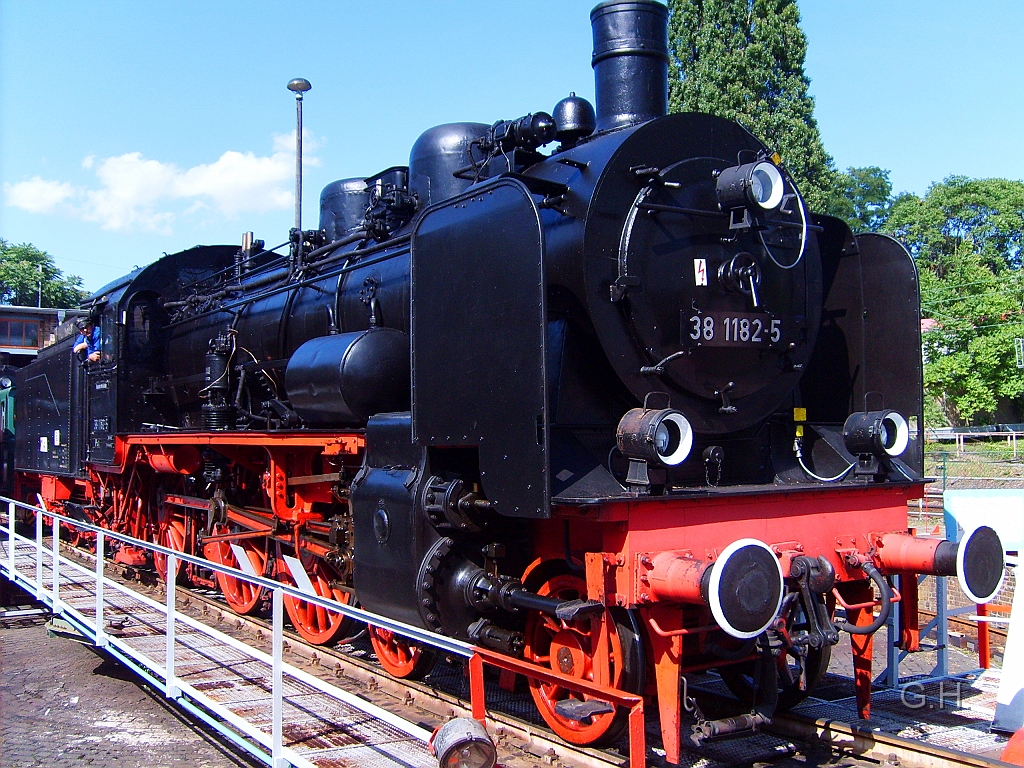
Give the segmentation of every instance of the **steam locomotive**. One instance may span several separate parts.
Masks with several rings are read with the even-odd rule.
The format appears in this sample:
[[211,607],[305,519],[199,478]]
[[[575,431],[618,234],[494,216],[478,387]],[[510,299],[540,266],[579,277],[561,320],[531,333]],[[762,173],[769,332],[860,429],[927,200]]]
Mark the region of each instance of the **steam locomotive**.
[[[737,123],[704,114],[667,114],[667,8],[651,0],[608,0],[592,11],[597,108],[571,94],[551,111],[493,123],[452,123],[428,129],[413,145],[408,165],[327,185],[320,198],[320,225],[271,250],[248,234],[239,246],[198,247],[166,256],[101,289],[87,304],[103,331],[102,360],[82,365],[67,335],[17,375],[17,464],[21,489],[74,516],[283,580],[423,628],[524,657],[536,665],[610,687],[656,696],[668,760],[680,757],[681,677],[715,667],[747,708],[742,717],[698,723],[697,739],[761,725],[814,690],[842,630],[854,633],[860,702],[867,713],[872,635],[898,603],[905,649],[917,647],[916,580],[899,574],[953,574],[979,603],[994,596],[1003,575],[1003,546],[987,527],[960,543],[914,537],[907,529],[907,501],[923,495],[922,402],[918,283],[913,260],[899,243],[809,211],[780,157]],[[622,734],[625,714],[606,702],[533,680],[530,689],[542,717],[560,737],[578,744],[603,744]],[[383,668],[400,678],[425,675],[434,661],[432,651],[384,630],[369,628]],[[286,597],[296,630],[313,643],[337,642],[355,629],[341,616]],[[218,588],[238,613],[261,611],[268,596],[248,585],[189,565],[175,574],[164,577]],[[115,557],[142,565],[146,554],[124,546]]]

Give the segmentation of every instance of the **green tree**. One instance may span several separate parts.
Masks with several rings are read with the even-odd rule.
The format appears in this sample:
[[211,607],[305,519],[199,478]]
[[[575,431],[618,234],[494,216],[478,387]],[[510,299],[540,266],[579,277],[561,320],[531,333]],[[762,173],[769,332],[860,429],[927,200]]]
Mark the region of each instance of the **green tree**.
[[24,306],[36,306],[40,299],[43,307],[68,308],[79,305],[89,294],[82,289],[82,278],[64,274],[55,264],[51,255],[26,243],[15,245],[0,238],[0,303]]
[[841,196],[838,202],[838,209],[833,211],[833,215],[837,215],[846,220],[854,232],[878,231],[886,222],[893,202],[892,189],[888,171],[875,166],[858,168],[852,167],[839,174]]
[[1024,182],[1001,179],[971,179],[961,176],[952,176],[939,183],[933,184],[923,199],[911,194],[901,195],[893,204],[885,229],[905,243],[922,266],[933,269],[942,277],[961,252],[961,245],[966,241],[971,242],[971,248],[993,272],[999,274],[1005,269],[1016,269],[1022,266],[1022,246],[1024,242]]
[[1017,369],[1014,338],[1024,337],[1024,274],[1021,250],[1024,227],[1024,182],[999,179],[971,179],[955,176],[931,186],[924,197],[904,193],[894,201],[882,230],[903,241],[915,257],[920,275],[923,317],[933,321],[923,336],[926,392],[938,405],[949,424],[960,425],[990,421],[1001,403],[1014,403],[1019,410],[1024,392],[1024,371]]
[[809,81],[804,71],[806,42],[795,0],[669,0],[670,112],[704,112],[739,121],[779,154],[813,210],[841,216],[849,211],[842,199],[842,184],[831,157],[826,153],[813,114],[814,102],[808,91]]

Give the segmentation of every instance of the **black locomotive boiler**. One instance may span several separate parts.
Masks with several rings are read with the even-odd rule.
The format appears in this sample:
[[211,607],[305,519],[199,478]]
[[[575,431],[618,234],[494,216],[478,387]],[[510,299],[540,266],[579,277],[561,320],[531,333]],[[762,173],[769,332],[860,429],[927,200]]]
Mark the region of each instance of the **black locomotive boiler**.
[[[432,631],[469,640],[589,682],[656,697],[668,760],[679,762],[682,676],[715,667],[747,708],[744,717],[698,725],[698,737],[755,727],[808,694],[825,671],[840,630],[854,633],[859,668],[871,662],[870,637],[892,610],[894,576],[921,573],[955,575],[979,602],[991,598],[1001,583],[1004,556],[997,536],[984,527],[962,544],[914,537],[907,531],[906,504],[923,494],[919,301],[914,261],[896,241],[874,234],[854,236],[842,221],[810,212],[779,156],[737,123],[703,114],[667,114],[667,9],[653,0],[610,0],[592,11],[597,109],[576,96],[514,121],[442,124],[420,135],[405,165],[324,188],[318,230],[292,231],[288,244],[271,250],[247,234],[242,245],[199,247],[164,257],[101,290],[87,303],[103,330],[103,360],[83,367],[63,340],[18,374],[18,465],[22,484],[70,513],[233,566],[243,554],[261,575],[310,583],[317,592]],[[533,680],[530,688],[542,716],[559,736],[582,745],[615,740],[625,716],[606,702]],[[428,673],[433,653],[389,632],[371,628],[373,647],[386,670],[404,678]],[[331,643],[353,632],[342,617],[287,598],[290,621],[311,642]],[[189,566],[176,579],[213,586],[240,612],[262,611],[268,596],[246,584]],[[905,649],[916,649],[916,579],[906,578],[899,592]],[[143,563],[145,555],[123,547],[117,558]],[[866,714],[871,676],[857,686]]]

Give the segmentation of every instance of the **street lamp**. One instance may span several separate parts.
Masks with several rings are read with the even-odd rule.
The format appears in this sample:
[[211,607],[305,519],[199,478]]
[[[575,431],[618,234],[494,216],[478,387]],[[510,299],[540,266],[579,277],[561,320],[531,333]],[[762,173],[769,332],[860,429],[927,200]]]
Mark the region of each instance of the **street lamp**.
[[297,241],[293,249],[296,263],[301,259],[302,237],[301,211],[302,191],[302,112],[303,94],[311,89],[311,85],[309,81],[303,78],[295,78],[288,83],[287,88],[295,93],[297,129],[296,134],[296,180],[295,203],[295,229],[297,233]]

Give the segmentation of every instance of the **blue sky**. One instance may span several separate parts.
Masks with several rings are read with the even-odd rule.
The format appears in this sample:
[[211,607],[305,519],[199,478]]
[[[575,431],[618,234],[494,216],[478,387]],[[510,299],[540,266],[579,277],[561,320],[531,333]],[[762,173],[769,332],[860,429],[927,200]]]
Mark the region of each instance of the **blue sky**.
[[[362,176],[405,162],[418,133],[435,124],[460,120],[488,122],[551,108],[570,91],[593,99],[588,13],[597,0],[295,1],[177,0],[173,2],[0,0],[0,238],[42,247],[92,291],[135,266],[198,243],[236,243],[247,229],[274,246],[285,240],[292,224],[294,99],[284,86],[292,77],[306,77],[314,85],[305,102],[306,170],[304,224],[314,226],[320,189],[333,179]],[[806,68],[825,146],[840,167],[872,165],[890,169],[895,189],[921,192],[950,174],[1024,179],[1021,124],[1024,116],[1024,64],[1020,55],[1024,4],[1014,0],[967,3],[949,0],[802,0],[799,4],[809,45]]]

